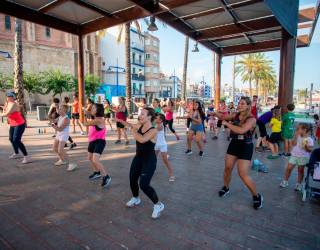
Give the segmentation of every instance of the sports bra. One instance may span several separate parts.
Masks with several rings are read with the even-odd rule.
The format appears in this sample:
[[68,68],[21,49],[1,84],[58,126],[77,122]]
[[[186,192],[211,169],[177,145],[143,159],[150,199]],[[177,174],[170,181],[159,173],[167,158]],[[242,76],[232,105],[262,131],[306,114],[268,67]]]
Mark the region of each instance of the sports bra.
[[[141,143],[137,141],[136,142],[136,154],[139,156],[144,156],[148,157],[150,154],[156,152],[154,151],[155,143],[150,140],[146,142],[145,143]],[[150,127],[147,131],[143,133],[142,130],[143,125],[138,130],[137,132],[142,135],[146,134],[148,132],[152,129],[154,129],[154,127]]]

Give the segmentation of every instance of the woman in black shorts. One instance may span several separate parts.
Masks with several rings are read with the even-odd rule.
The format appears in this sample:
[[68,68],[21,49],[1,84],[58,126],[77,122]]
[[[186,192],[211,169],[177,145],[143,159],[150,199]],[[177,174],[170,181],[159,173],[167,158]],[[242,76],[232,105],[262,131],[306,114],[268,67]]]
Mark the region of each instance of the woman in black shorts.
[[[252,116],[251,111],[251,101],[249,97],[242,97],[239,102],[238,107],[238,113],[231,114],[227,115],[223,115],[219,113],[214,113],[219,119],[223,120],[221,124],[228,127],[231,131],[230,135],[231,139],[225,158],[224,179],[224,185],[219,192],[219,196],[222,197],[229,193],[229,185],[231,180],[232,170],[237,162],[238,173],[240,177],[251,193],[253,197],[253,206],[255,209],[262,208],[263,204],[263,196],[257,193],[255,183],[251,179],[248,174],[250,167],[251,160],[253,152],[253,147],[252,137],[256,123],[256,119]],[[232,120],[232,123],[227,122]]]
[[154,120],[156,115],[155,111],[151,108],[143,108],[138,118],[139,122],[136,126],[127,122],[120,120],[116,120],[124,125],[131,127],[132,134],[136,141],[136,154],[132,162],[130,170],[130,185],[133,197],[126,203],[126,207],[133,207],[139,205],[141,201],[139,197],[139,185],[142,190],[154,204],[154,210],[153,208],[152,218],[155,219],[159,217],[161,213],[164,209],[164,205],[160,202],[156,193],[154,189],[150,185],[151,180],[156,169],[157,161],[155,150],[155,145],[157,138],[157,129],[151,124]]

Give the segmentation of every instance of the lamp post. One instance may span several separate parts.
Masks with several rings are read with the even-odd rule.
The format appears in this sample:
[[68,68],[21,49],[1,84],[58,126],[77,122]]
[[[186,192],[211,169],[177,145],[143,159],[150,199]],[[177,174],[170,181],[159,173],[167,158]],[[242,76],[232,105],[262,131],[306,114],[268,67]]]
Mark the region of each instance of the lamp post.
[[126,73],[125,68],[121,67],[118,66],[118,60],[117,58],[117,62],[116,66],[110,66],[108,67],[108,71],[111,71],[113,69],[117,70],[115,71],[116,75],[116,93],[118,97],[119,95],[119,74],[120,72],[125,73],[125,71]]

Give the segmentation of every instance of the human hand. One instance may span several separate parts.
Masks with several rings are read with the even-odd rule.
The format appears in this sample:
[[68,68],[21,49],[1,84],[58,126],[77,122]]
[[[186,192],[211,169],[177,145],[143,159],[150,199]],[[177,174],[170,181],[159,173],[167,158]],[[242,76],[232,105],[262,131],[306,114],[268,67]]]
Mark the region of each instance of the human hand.
[[227,126],[229,123],[227,121],[223,120],[222,123],[222,125]]

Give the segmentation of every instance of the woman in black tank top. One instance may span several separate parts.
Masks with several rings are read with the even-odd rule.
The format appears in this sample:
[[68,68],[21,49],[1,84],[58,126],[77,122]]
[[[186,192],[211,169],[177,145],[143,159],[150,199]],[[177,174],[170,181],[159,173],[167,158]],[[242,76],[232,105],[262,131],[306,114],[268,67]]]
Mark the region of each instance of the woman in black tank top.
[[121,123],[126,126],[130,127],[134,138],[136,139],[136,154],[132,162],[130,170],[130,185],[133,197],[127,202],[126,207],[133,207],[139,205],[141,201],[139,197],[139,185],[142,190],[149,198],[153,202],[154,206],[152,217],[155,219],[159,217],[165,206],[160,202],[156,193],[154,189],[150,185],[151,180],[156,169],[157,159],[154,148],[155,146],[157,135],[157,129],[152,126],[152,123],[155,118],[155,111],[151,108],[143,108],[138,118],[139,122],[139,125],[134,125],[116,118],[116,121]]
[[231,130],[231,141],[228,148],[227,153],[225,157],[224,180],[224,185],[219,192],[219,196],[222,197],[229,193],[229,185],[231,180],[232,170],[237,163],[238,173],[241,179],[247,187],[251,193],[253,197],[253,206],[255,209],[262,208],[263,198],[259,193],[257,193],[255,184],[250,178],[248,173],[250,169],[251,160],[253,152],[252,134],[256,125],[256,120],[251,114],[251,101],[249,97],[242,97],[238,104],[238,113],[228,115],[224,115],[217,113],[212,113],[220,119],[224,121],[221,123]]

